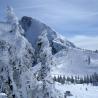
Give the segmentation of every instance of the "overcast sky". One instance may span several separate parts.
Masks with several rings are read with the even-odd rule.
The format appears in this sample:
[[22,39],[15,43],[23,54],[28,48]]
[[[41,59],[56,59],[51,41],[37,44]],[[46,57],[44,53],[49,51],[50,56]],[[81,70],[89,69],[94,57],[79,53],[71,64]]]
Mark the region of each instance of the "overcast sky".
[[0,0],[0,20],[1,20],[5,17],[4,15],[6,7],[6,5],[11,5],[14,9],[16,13],[19,18],[23,16],[24,15],[31,16],[45,23],[54,29],[58,32],[65,36],[67,39],[75,43],[77,46],[88,49],[98,49],[98,0]]

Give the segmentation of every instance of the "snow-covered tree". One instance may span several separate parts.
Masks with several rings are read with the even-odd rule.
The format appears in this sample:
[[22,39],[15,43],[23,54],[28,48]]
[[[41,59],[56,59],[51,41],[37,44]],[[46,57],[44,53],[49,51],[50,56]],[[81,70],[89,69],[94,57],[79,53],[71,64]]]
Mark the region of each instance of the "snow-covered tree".
[[42,96],[40,97],[40,94],[38,98],[56,98],[60,98],[60,95],[58,95],[56,89],[55,89],[53,80],[51,76],[51,67],[53,66],[52,63],[53,65],[52,60],[52,55],[51,48],[49,44],[49,41],[47,37],[47,31],[43,31],[39,37],[38,40],[37,44],[38,50],[38,55],[39,59],[38,57],[37,62],[41,62],[41,68],[39,76],[40,80],[41,82],[42,80]]
[[7,6],[6,14],[7,22],[7,23],[14,24],[18,24],[18,19],[15,14],[13,8],[9,6]]
[[12,25],[12,30],[9,32],[17,32],[18,35],[19,31],[22,35],[24,35],[24,31],[21,26],[20,24],[19,26],[19,22],[17,17],[14,12],[13,8],[9,6],[7,6],[6,15],[6,20],[7,18],[6,22],[11,25]]
[[91,61],[91,59],[89,55],[88,57],[88,65],[90,65]]
[[47,34],[45,30],[44,32],[41,32],[43,33],[39,36],[37,45],[38,45],[39,52],[39,56],[38,61],[42,62],[41,63],[41,69],[40,74],[40,78],[43,84],[42,88],[43,92],[43,98],[49,98],[49,92],[47,90],[47,79],[45,79],[49,76],[50,72],[51,58],[52,57],[51,53],[51,49],[49,45],[49,41],[48,41],[47,37],[46,33]]
[[46,77],[47,77],[48,74],[49,76],[51,64],[52,62],[52,58],[51,47],[49,45],[49,41],[48,40],[46,31],[43,31],[41,35],[39,36],[37,46],[38,44],[39,54],[38,52],[39,57],[38,58],[38,62],[41,62],[42,64],[41,74],[41,78],[44,79]]

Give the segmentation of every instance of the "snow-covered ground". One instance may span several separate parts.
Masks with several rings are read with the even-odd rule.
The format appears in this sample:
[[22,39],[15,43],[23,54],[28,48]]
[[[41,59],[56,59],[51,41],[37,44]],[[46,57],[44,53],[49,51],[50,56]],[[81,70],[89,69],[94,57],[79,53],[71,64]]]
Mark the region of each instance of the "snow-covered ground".
[[56,88],[62,92],[60,93],[64,93],[63,94],[67,91],[70,91],[73,96],[69,97],[66,98],[98,98],[98,86],[87,85],[85,84],[86,85],[80,84],[74,84],[76,85],[72,84],[67,84],[61,85],[60,83],[56,83]]
[[88,75],[95,73],[93,72],[97,72],[98,68],[98,53],[93,52],[91,51],[85,50],[85,51],[81,49],[74,48],[72,49],[64,50],[64,49],[54,55],[54,60],[56,64],[56,65],[53,69],[52,74],[59,75],[78,75],[76,74],[81,75],[85,75],[90,74]]
[[0,98],[7,98],[7,95],[4,93],[0,93]]

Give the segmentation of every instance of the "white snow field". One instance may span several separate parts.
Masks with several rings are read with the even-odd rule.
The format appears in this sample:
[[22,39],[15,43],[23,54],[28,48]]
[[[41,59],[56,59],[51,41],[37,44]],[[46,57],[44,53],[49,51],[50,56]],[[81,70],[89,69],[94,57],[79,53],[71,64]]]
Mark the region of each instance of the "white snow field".
[[4,93],[0,93],[0,98],[7,98],[7,95]]
[[62,95],[63,94],[67,91],[70,91],[73,96],[69,96],[66,98],[98,98],[98,86],[86,85],[87,84],[82,85],[84,84],[67,84],[61,85],[60,83],[56,83],[56,88],[61,91]]

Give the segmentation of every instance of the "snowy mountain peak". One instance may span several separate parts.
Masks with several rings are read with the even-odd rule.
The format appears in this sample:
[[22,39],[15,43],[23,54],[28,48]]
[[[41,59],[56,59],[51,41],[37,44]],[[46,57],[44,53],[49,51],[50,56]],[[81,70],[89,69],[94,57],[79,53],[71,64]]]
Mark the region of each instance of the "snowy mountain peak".
[[36,53],[35,51],[35,59],[37,56],[36,57],[37,52],[39,55],[37,48],[38,50],[37,41],[42,32],[45,30],[47,31],[47,37],[49,41],[50,46],[52,49],[52,54],[56,54],[53,56],[54,60],[56,66],[52,66],[54,67],[53,69],[53,71],[54,69],[53,74],[78,74],[76,73],[81,74],[91,74],[95,72],[96,72],[96,71],[98,67],[96,63],[98,55],[98,53],[93,52],[95,51],[85,50],[81,49],[75,46],[74,44],[67,40],[61,35],[57,33],[48,26],[46,24],[42,23],[39,21],[30,17],[28,17],[24,16],[21,20],[20,22],[22,26],[25,31],[25,36],[29,41],[35,49]]
[[38,38],[38,35],[39,37],[41,33],[45,30],[47,31],[47,36],[49,41],[52,48],[55,53],[59,51],[63,48],[65,48],[65,49],[70,47],[75,48],[75,45],[72,43],[66,40],[61,35],[57,33],[48,26],[45,24],[37,20],[30,17],[25,16],[21,19],[20,23],[25,31],[25,37],[30,41],[28,42],[32,43],[32,46],[35,47],[36,47],[36,43]]

